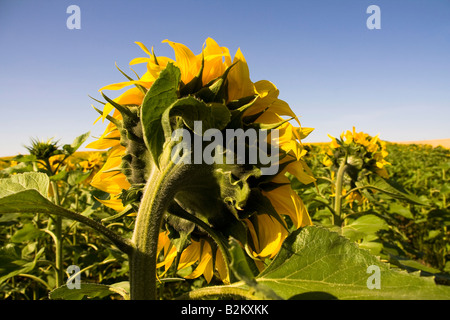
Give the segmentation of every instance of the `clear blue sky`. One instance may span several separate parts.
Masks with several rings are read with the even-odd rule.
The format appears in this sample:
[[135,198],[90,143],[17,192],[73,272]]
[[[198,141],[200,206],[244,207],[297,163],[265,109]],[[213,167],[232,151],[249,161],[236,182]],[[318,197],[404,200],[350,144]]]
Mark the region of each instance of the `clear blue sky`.
[[[104,85],[124,80],[113,63],[127,71],[130,59],[144,55],[134,40],[154,47],[157,54],[173,57],[172,49],[160,41],[167,39],[185,44],[198,54],[207,37],[212,37],[222,46],[228,47],[233,55],[239,46],[247,60],[253,81],[265,79],[272,81],[280,90],[280,96],[299,115],[303,126],[317,128],[306,141],[329,141],[328,133],[335,136],[355,125],[358,131],[364,131],[389,141],[450,138],[450,0],[444,0],[315,0],[301,1],[227,0],[166,1],[34,0],[0,0],[0,157],[27,152],[23,146],[33,138],[47,139],[52,137],[69,144],[77,135],[91,130],[93,135],[101,135],[105,125],[93,123],[97,115],[90,105],[94,102],[87,95],[99,97],[98,89]],[[70,30],[66,27],[67,7],[74,4],[81,8],[81,30]],[[373,4],[381,8],[381,30],[370,30],[366,27],[367,7]]]

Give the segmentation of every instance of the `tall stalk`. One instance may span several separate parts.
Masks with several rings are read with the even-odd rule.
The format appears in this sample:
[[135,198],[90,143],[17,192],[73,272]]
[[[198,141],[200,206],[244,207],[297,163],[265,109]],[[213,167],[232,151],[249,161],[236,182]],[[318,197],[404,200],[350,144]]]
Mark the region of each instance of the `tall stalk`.
[[342,190],[344,179],[343,179],[345,172],[348,168],[348,164],[344,161],[343,161],[338,170],[336,178],[335,187],[335,199],[334,210],[335,218],[336,218],[334,222],[335,225],[341,226],[342,222],[343,222],[342,215]]
[[[62,217],[58,215],[54,219],[55,235],[54,239],[55,243],[55,273],[56,287],[60,287],[63,283],[63,250],[62,227]],[[53,193],[53,202],[58,206],[60,205],[59,190],[56,181],[50,181]],[[59,167],[53,171],[48,157],[45,161],[47,171],[49,176],[53,176],[57,171]]]
[[170,203],[174,198],[175,194],[184,186],[186,174],[190,166],[170,162],[162,171],[155,168],[152,172],[147,182],[136,219],[132,241],[134,248],[130,255],[130,289],[131,299],[136,300],[155,300],[157,296],[156,293],[156,273],[158,238],[163,217]]
[[[62,227],[62,216],[56,216],[54,220],[55,226],[55,256],[56,278],[56,286],[59,287],[63,284],[63,250]],[[53,190],[54,196],[54,203],[59,206],[59,191],[56,182],[52,181],[51,184]]]

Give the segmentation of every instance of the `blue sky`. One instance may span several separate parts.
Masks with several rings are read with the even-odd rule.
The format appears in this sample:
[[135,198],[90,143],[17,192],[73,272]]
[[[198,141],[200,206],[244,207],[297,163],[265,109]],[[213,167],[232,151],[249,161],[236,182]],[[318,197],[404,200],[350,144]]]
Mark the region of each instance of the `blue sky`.
[[[247,60],[253,82],[264,79],[272,81],[280,90],[280,98],[288,102],[305,127],[315,127],[307,142],[328,141],[327,133],[336,136],[355,125],[357,131],[364,131],[390,141],[450,138],[450,0],[371,0],[248,1],[244,0],[153,1],[23,0],[0,0],[0,157],[27,152],[23,145],[29,144],[31,138],[47,139],[52,137],[68,144],[77,136],[90,130],[93,136],[99,136],[105,127],[100,123],[93,125],[97,115],[90,105],[94,103],[88,96],[99,97],[98,89],[107,84],[123,81],[123,77],[114,66],[115,62],[124,70],[128,70],[128,61],[144,54],[134,42],[139,41],[155,49],[157,55],[173,57],[172,49],[160,41],[167,39],[185,44],[197,55],[207,37],[212,37],[222,46],[228,47],[233,55],[239,46]],[[74,3],[81,9],[81,30],[68,30],[66,8]],[[381,30],[369,30],[366,25],[368,5],[378,5],[381,10]]]

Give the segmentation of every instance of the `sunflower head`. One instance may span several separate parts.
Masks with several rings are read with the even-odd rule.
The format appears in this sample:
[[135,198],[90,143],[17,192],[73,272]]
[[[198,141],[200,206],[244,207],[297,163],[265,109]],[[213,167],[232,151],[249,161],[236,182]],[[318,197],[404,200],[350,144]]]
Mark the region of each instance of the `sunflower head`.
[[[201,53],[196,55],[185,45],[165,40],[175,51],[175,60],[164,57],[158,57],[141,43],[137,43],[148,56],[133,59],[129,65],[144,63],[147,71],[137,79],[110,85],[100,89],[106,101],[99,117],[110,121],[105,133],[88,148],[109,149],[109,156],[104,166],[93,179],[91,184],[111,194],[111,198],[103,203],[119,210],[138,210],[143,187],[151,181],[154,171],[164,172],[178,159],[176,165],[187,176],[167,183],[178,186],[167,206],[169,214],[163,227],[160,239],[165,245],[160,248],[161,264],[166,269],[172,265],[176,251],[181,254],[175,268],[184,269],[196,263],[196,267],[188,277],[197,277],[203,273],[209,282],[215,269],[222,280],[229,279],[223,260],[206,229],[211,228],[226,239],[232,237],[238,240],[258,266],[276,254],[289,230],[312,223],[303,203],[290,186],[289,174],[307,185],[315,180],[302,158],[307,153],[301,142],[313,129],[301,127],[297,117],[286,102],[278,99],[279,90],[268,80],[252,82],[246,60],[239,49],[232,60],[228,49],[220,46],[209,37]],[[103,91],[122,89],[133,85],[116,99],[110,99]],[[205,224],[203,228],[195,224],[196,219]]]
[[60,154],[61,152],[59,149],[58,142],[55,141],[54,142],[52,138],[46,141],[37,139],[33,139],[31,140],[31,144],[30,146],[26,146],[26,149],[31,153],[29,154],[35,156],[37,160],[43,160],[45,161],[56,155]]
[[386,143],[378,138],[378,135],[373,137],[366,133],[362,132],[356,132],[354,126],[352,131],[346,131],[341,134],[340,138],[330,137],[332,141],[329,144],[326,149],[326,153],[322,161],[324,165],[329,167],[335,172],[343,162],[349,165],[348,173],[355,181],[359,179],[358,176],[374,173],[386,178],[388,175],[385,166],[391,164],[385,160],[388,154],[386,150]]

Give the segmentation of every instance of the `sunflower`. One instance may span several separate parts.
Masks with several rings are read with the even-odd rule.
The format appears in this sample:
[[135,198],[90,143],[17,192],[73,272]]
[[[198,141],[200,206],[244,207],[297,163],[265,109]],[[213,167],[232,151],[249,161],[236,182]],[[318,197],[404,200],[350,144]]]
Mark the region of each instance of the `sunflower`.
[[386,149],[386,142],[379,139],[378,135],[373,137],[367,133],[361,132],[356,132],[355,127],[353,127],[352,131],[347,130],[341,134],[340,139],[338,139],[329,135],[332,141],[328,144],[328,149],[322,162],[327,166],[337,165],[337,164],[343,157],[347,157],[347,160],[350,161],[354,158],[360,158],[363,162],[361,166],[383,177],[387,178],[388,176],[385,166],[391,164],[386,159],[388,153]]
[[[386,150],[386,143],[379,139],[378,135],[374,137],[364,132],[356,132],[355,127],[353,127],[352,131],[348,130],[342,133],[338,139],[329,135],[331,141],[325,149],[325,155],[322,160],[322,164],[332,169],[332,178],[342,164],[348,164],[347,174],[349,179],[350,188],[355,188],[355,181],[361,180],[365,176],[372,174],[378,175],[384,178],[389,178],[386,166],[390,164],[386,159],[388,153]],[[355,191],[347,196],[347,201],[351,207],[354,202],[362,203],[368,201],[359,191]],[[344,189],[342,189],[343,196],[348,192]]]
[[[203,102],[210,106],[226,106],[231,117],[226,122],[226,128],[239,128],[278,129],[278,136],[273,139],[280,149],[279,170],[274,175],[262,176],[255,173],[244,165],[239,169],[223,166],[215,169],[215,177],[232,187],[215,190],[204,188],[196,196],[194,187],[184,195],[177,196],[176,202],[188,212],[197,216],[209,226],[225,235],[235,236],[259,269],[263,268],[266,260],[274,257],[280,249],[283,241],[290,231],[312,223],[306,208],[297,193],[291,188],[289,176],[293,176],[303,183],[308,184],[315,181],[311,171],[302,159],[306,152],[301,142],[313,129],[301,127],[297,117],[286,102],[278,98],[279,90],[268,80],[252,82],[247,63],[240,49],[231,57],[228,48],[219,46],[213,39],[208,38],[200,54],[196,55],[185,45],[167,40],[163,41],[174,49],[175,60],[157,55],[141,43],[135,42],[147,56],[131,60],[130,65],[145,64],[146,72],[136,80],[126,75],[128,81],[107,85],[99,90],[106,99],[102,110],[95,108],[101,115],[95,120],[110,121],[103,135],[86,147],[96,149],[109,149],[107,161],[91,182],[93,186],[110,194],[110,200],[102,200],[102,203],[118,211],[137,210],[141,188],[149,178],[149,172],[155,170],[155,156],[141,142],[139,134],[142,130],[136,122],[128,126],[128,130],[124,130],[130,112],[139,116],[139,110],[143,104],[147,94],[163,72],[174,66],[179,70],[180,80],[177,91],[178,99],[190,99],[194,103]],[[186,278],[196,278],[203,275],[209,283],[215,274],[225,283],[230,283],[230,275],[223,255],[219,253],[218,247],[205,230],[173,218],[168,218],[161,230],[158,245],[160,276],[164,275],[175,263],[176,270],[191,269]],[[228,200],[220,205],[200,206],[191,204],[191,198],[198,196],[206,203],[216,197]],[[107,90],[119,90],[129,88],[113,100],[102,93]],[[182,232],[188,233],[188,240],[182,245],[174,241],[174,236]],[[202,215],[195,212],[213,210]],[[149,163],[154,163],[151,169],[145,167]],[[134,203],[133,210],[126,206]],[[203,176],[198,175],[198,179],[202,182]],[[273,131],[269,131],[268,142]]]

